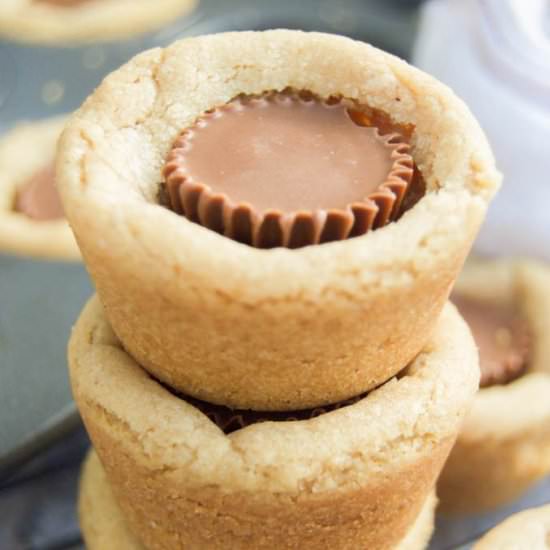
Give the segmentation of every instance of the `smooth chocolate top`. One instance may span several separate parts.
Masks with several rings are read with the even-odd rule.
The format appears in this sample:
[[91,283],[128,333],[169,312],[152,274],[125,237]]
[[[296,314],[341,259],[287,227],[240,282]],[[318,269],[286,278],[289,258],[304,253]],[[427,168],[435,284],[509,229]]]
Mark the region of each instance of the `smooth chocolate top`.
[[227,195],[235,203],[251,203],[258,212],[273,209],[289,213],[303,210],[332,209],[343,208],[355,202],[362,201],[385,181],[393,165],[391,150],[381,138],[375,128],[360,126],[352,121],[345,106],[340,103],[332,105],[313,99],[306,101],[279,94],[271,98],[258,98],[242,104],[234,103],[231,111],[222,110],[205,119],[187,135],[189,147],[184,159],[184,167],[191,181],[197,181]]
[[45,221],[63,218],[64,214],[61,201],[55,186],[55,168],[53,162],[35,172],[29,179],[20,189],[17,195],[15,205],[15,210],[37,221]]
[[525,319],[512,307],[471,298],[459,295],[453,295],[452,300],[469,325],[479,350],[480,358],[481,379],[480,386],[483,387],[510,382],[520,376],[526,368],[529,359],[530,343],[530,334],[529,327]]

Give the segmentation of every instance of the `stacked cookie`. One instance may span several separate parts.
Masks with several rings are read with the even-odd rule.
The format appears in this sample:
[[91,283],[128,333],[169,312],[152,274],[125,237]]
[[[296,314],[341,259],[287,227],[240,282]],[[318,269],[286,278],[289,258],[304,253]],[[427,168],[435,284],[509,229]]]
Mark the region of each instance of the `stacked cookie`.
[[442,85],[403,62],[370,46],[336,36],[288,31],[215,35],[181,41],[166,49],[147,51],[107,78],[70,121],[60,141],[57,168],[65,209],[99,294],[85,308],[70,340],[69,357],[73,392],[96,451],[85,469],[81,501],[82,522],[88,547],[146,548],[423,548],[431,531],[434,485],[479,382],[477,353],[467,326],[446,300],[500,179],[485,138],[466,107]]

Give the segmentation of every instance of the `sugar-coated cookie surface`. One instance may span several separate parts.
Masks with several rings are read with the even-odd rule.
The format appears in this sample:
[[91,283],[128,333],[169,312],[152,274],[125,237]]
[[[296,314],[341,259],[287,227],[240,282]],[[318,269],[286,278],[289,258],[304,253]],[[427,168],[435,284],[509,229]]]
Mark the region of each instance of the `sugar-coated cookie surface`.
[[36,43],[91,42],[97,41],[122,39],[154,30],[188,12],[195,6],[197,0],[85,0],[72,2],[51,0],[1,0],[0,5],[0,36],[4,36],[16,41]]
[[531,332],[532,348],[527,370],[523,375],[509,383],[481,389],[476,396],[438,483],[438,493],[441,509],[447,514],[472,514],[486,511],[513,501],[537,481],[550,473],[550,352],[548,333],[550,323],[550,267],[537,262],[514,260],[485,260],[477,259],[468,262],[455,287],[457,292],[470,298],[510,305],[517,308],[529,325]]
[[434,485],[479,382],[476,350],[466,325],[452,306],[446,306],[426,347],[400,377],[391,380],[356,403],[308,420],[254,424],[226,435],[205,414],[155,381],[125,352],[108,323],[98,299],[94,297],[85,308],[73,332],[69,348],[70,374],[74,397],[116,497],[132,530],[151,548],[221,548],[384,549],[394,548],[410,529]]
[[[72,118],[60,142],[57,169],[66,211],[112,326],[126,348],[149,372],[177,389],[204,400],[240,408],[291,410],[340,401],[379,385],[407,365],[426,343],[500,180],[484,134],[464,104],[443,85],[399,59],[366,44],[334,35],[277,30],[261,32],[228,33],[181,40],[166,48],[143,53],[109,76]],[[323,99],[337,94],[386,112],[398,124],[413,125],[412,154],[427,183],[427,194],[395,223],[352,239],[293,250],[283,249],[260,250],[234,241],[191,222],[159,205],[158,196],[165,159],[176,137],[202,113],[239,95],[289,88],[311,91]]]
[[36,221],[14,210],[18,191],[35,172],[54,162],[57,141],[66,121],[66,117],[56,117],[40,121],[20,123],[0,138],[0,253],[5,252],[26,256],[48,259],[66,259],[75,260],[81,257],[71,230],[66,220],[62,219]]

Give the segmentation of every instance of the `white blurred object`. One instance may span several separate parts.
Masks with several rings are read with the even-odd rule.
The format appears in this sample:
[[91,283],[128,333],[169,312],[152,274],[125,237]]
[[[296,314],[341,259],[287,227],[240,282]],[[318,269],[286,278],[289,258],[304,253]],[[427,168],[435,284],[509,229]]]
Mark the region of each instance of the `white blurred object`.
[[488,254],[534,256],[550,261],[550,0],[432,0],[423,5],[413,59],[416,65],[450,86],[470,107],[488,136],[496,156],[498,167],[504,176],[503,186],[492,205],[475,247],[479,253]]

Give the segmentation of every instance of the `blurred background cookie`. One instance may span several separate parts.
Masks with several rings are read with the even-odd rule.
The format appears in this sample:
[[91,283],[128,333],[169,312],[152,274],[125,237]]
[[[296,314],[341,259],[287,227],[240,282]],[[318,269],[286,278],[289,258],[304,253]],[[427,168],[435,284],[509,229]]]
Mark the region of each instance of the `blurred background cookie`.
[[61,202],[55,186],[55,157],[57,141],[65,122],[65,116],[34,122],[21,123],[0,138],[0,252],[47,259],[80,260],[80,254],[71,230],[64,216]]
[[157,29],[192,10],[197,0],[9,0],[5,0],[0,5],[0,35],[21,42],[51,44],[73,42],[96,42],[124,38],[137,35]]
[[456,285],[452,298],[470,326],[479,348],[482,377],[482,384],[438,483],[441,510],[446,513],[472,514],[487,511],[509,503],[550,472],[550,341],[548,334],[550,323],[550,269],[545,265],[531,261],[509,260],[496,261],[472,259],[467,265]]
[[518,513],[510,517],[490,531],[484,536],[473,546],[473,550],[545,550],[549,547],[550,535],[550,505],[529,509]]

